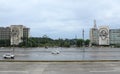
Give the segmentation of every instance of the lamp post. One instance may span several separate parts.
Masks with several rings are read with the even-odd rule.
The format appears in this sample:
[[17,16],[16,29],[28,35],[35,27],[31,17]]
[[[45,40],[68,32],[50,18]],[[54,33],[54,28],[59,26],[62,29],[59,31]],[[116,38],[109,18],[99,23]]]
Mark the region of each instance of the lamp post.
[[85,53],[85,48],[84,37],[84,28],[82,32],[83,40],[83,59],[84,61]]
[[15,45],[14,47],[15,43],[14,40],[15,34],[13,29],[11,33],[12,37],[11,35],[12,39],[12,43],[13,49],[13,53],[14,55]]
[[12,39],[13,50],[13,54],[15,50],[15,43],[16,45],[15,41],[15,37],[18,37],[18,31],[15,27],[14,29],[12,29],[11,33],[12,37],[11,35]]
[[84,28],[82,33],[83,39],[83,49],[85,49],[84,37]]

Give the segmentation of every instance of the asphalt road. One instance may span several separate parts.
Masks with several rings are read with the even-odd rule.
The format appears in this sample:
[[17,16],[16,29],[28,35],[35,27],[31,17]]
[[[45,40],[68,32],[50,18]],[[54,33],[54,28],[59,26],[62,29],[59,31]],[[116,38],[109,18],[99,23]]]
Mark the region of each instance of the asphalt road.
[[[47,48],[49,49],[41,48],[15,48],[14,52],[15,56],[15,59],[13,60],[54,60],[52,61],[56,60],[60,61],[63,60],[63,61],[68,60],[120,60],[120,48],[84,48],[86,49],[80,48]],[[0,60],[5,60],[2,56],[6,53],[13,53],[13,49],[11,48],[1,48],[0,51]],[[56,50],[60,51],[60,54],[50,54],[54,51]]]
[[0,74],[119,74],[120,72],[120,62],[0,62]]
[[[0,62],[0,74],[119,74],[120,72],[120,62]],[[15,53],[15,59],[13,60],[49,60],[69,60],[120,60],[120,49],[118,48],[85,48],[84,50],[81,48],[47,48],[49,49],[41,48],[15,48],[14,55]],[[2,58],[4,57],[2,57],[4,53],[13,53],[13,49],[11,48],[1,48],[0,51],[0,60],[7,60]],[[51,54],[52,50],[53,52],[55,50],[59,50],[60,52],[60,54],[54,55],[56,54]]]

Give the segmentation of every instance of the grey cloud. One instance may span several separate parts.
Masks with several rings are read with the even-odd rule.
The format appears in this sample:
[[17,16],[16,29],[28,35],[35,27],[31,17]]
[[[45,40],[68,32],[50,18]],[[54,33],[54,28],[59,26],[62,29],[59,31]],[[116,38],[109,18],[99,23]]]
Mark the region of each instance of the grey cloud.
[[112,27],[116,28],[118,26],[120,17],[120,4],[119,6],[120,1],[118,0],[96,0],[0,0],[0,18],[1,26],[15,24],[22,24],[31,28],[31,35],[34,36],[40,36],[44,34],[47,34],[51,36],[49,37],[56,38],[60,37],[67,38],[73,38],[76,33],[80,38],[81,36],[81,31],[84,27],[85,30],[86,36],[86,38],[90,38],[88,37],[89,33],[89,30],[92,26],[93,28],[93,20],[95,19],[97,20],[97,24],[98,26],[103,25],[108,25],[109,23],[110,27]]

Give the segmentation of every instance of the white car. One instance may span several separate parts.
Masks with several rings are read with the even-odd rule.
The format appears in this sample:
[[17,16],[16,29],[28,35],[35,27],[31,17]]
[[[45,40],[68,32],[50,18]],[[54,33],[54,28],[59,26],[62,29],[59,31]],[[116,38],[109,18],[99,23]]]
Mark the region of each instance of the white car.
[[14,59],[15,56],[13,54],[9,53],[5,53],[3,56],[3,58],[8,59]]
[[57,50],[55,50],[51,52],[53,53],[51,54],[59,54],[61,52]]

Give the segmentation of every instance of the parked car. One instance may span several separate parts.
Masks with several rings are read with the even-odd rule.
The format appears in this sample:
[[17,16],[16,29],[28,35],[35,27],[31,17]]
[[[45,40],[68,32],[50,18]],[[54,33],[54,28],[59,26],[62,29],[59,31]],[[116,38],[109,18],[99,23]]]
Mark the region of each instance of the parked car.
[[55,50],[51,52],[53,53],[51,54],[59,54],[61,52],[57,50]]
[[3,58],[8,59],[14,59],[15,55],[14,57],[14,54],[9,53],[5,53],[3,56]]

